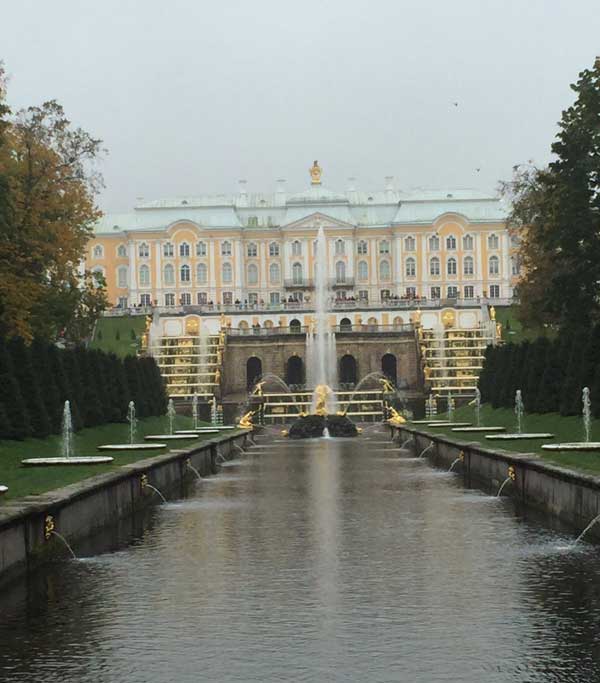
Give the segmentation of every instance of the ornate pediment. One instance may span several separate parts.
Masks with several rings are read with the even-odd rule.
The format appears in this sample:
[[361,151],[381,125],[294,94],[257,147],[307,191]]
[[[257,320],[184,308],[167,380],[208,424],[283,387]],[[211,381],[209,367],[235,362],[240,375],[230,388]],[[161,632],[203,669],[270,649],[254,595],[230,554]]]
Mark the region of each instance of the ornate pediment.
[[356,228],[353,224],[333,217],[320,212],[314,212],[308,215],[281,226],[281,229],[286,231],[307,230],[317,230],[322,226],[324,230],[331,229],[335,229],[350,230]]

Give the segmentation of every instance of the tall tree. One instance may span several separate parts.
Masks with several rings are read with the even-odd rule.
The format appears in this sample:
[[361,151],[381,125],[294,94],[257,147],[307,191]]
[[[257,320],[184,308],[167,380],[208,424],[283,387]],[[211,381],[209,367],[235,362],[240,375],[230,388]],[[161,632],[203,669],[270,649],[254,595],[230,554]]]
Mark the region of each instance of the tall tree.
[[592,68],[582,71],[577,82],[571,86],[577,97],[573,105],[563,112],[555,142],[550,147],[556,159],[545,169],[515,167],[515,175],[512,182],[504,184],[504,191],[512,199],[513,209],[509,219],[509,227],[521,237],[519,256],[524,267],[524,274],[519,284],[522,320],[528,325],[584,326],[600,318],[600,124],[600,58]]

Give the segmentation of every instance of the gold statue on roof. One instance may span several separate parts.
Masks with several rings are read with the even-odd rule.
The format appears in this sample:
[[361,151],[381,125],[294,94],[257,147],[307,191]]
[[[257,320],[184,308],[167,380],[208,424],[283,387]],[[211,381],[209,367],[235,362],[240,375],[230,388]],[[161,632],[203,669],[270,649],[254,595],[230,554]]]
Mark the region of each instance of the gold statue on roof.
[[311,182],[313,185],[317,185],[321,184],[321,180],[322,170],[318,163],[316,159],[309,171],[311,178]]

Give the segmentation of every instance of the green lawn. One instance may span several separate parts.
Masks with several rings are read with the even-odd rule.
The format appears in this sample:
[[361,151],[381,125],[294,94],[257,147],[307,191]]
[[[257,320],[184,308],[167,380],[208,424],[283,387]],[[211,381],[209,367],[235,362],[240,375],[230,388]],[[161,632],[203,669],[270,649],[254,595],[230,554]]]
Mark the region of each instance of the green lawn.
[[544,329],[536,328],[524,328],[518,317],[518,305],[512,305],[514,306],[496,307],[496,320],[502,324],[502,339],[506,342],[518,343],[524,340],[533,340],[541,336],[545,336],[546,332]]
[[[600,452],[576,453],[545,452],[541,448],[542,443],[553,443],[579,441],[585,440],[582,417],[562,417],[558,413],[525,415],[522,422],[522,432],[547,432],[555,435],[554,439],[542,440],[492,441],[485,439],[485,434],[453,432],[450,428],[437,428],[427,430],[433,433],[444,434],[457,441],[478,442],[493,450],[498,449],[523,453],[532,453],[542,457],[545,461],[594,474],[600,474]],[[507,433],[516,432],[516,415],[512,409],[495,409],[485,404],[481,409],[481,426],[505,426]],[[476,423],[474,407],[465,406],[454,411],[454,421]],[[600,420],[592,421],[591,440],[600,442]],[[447,414],[439,414],[436,419],[446,420]]]
[[[0,498],[0,503],[29,495],[35,495],[76,482],[101,473],[117,470],[120,466],[167,452],[171,449],[180,449],[200,440],[214,438],[215,434],[209,434],[188,440],[177,440],[167,449],[151,451],[101,452],[96,449],[98,445],[112,443],[129,443],[129,424],[109,424],[94,428],[83,429],[74,436],[74,450],[76,455],[109,455],[114,457],[113,463],[106,465],[27,467],[21,465],[21,459],[36,457],[49,457],[61,455],[61,441],[59,436],[53,436],[46,439],[29,439],[21,442],[13,441],[0,441],[0,484],[8,486],[8,492]],[[168,433],[168,417],[155,417],[138,421],[136,441],[142,442],[145,435],[160,433]],[[192,417],[176,416],[174,429],[185,429],[193,426]]]
[[139,316],[105,317],[99,318],[96,325],[94,336],[90,345],[91,348],[114,353],[121,357],[136,354],[145,326],[146,315],[137,315]]

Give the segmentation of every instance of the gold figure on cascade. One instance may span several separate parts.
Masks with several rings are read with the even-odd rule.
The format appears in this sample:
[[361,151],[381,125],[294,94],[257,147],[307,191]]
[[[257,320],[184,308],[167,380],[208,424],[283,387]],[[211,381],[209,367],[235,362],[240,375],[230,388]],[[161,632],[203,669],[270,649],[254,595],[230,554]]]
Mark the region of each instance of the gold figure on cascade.
[[253,395],[259,396],[263,396],[263,386],[264,386],[266,382],[262,381],[263,382],[258,382],[255,386],[252,392]]
[[254,427],[252,419],[256,411],[249,411],[242,416],[239,420],[238,425],[239,428],[249,429],[253,429]]
[[389,406],[388,410],[389,410],[391,417],[386,421],[391,425],[398,426],[406,423],[405,419],[397,410],[390,406]]
[[390,381],[386,378],[382,378],[379,380],[381,384],[383,392],[388,393],[395,393],[395,390],[393,386]]
[[327,415],[326,402],[328,397],[332,392],[330,388],[326,385],[319,385],[315,388],[316,400],[315,414],[323,416]]

